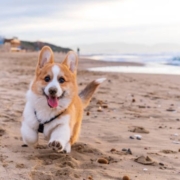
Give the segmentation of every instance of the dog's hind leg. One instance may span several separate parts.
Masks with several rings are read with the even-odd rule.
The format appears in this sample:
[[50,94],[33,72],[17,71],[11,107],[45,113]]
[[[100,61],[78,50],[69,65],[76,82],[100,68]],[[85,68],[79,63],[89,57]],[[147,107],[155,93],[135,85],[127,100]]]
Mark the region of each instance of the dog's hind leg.
[[80,121],[76,122],[76,123],[74,127],[72,135],[70,140],[71,146],[73,144],[78,140],[80,132],[81,126],[81,121]]

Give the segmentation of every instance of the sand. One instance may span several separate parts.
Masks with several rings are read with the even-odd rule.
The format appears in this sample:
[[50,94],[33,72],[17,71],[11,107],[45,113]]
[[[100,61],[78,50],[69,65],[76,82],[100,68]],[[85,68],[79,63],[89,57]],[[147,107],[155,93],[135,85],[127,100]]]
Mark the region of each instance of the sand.
[[[171,75],[154,75],[89,72],[85,68],[113,65],[112,63],[85,59],[81,59],[79,63],[78,79],[79,89],[82,89],[90,81],[100,77],[106,77],[107,79],[101,86],[96,93],[87,109],[85,110],[80,138],[78,142],[74,145],[70,154],[56,153],[47,147],[47,142],[40,133],[39,147],[35,149],[28,147],[22,147],[22,141],[20,131],[21,121],[21,117],[25,102],[25,94],[32,78],[37,60],[37,53],[1,53],[0,56],[0,158],[0,180],[78,180],[122,180],[123,176],[127,176],[132,180],[180,180],[180,143],[180,124],[180,83],[179,76]],[[62,60],[62,54],[54,54],[58,61]],[[115,65],[130,65],[123,63],[114,63]]]

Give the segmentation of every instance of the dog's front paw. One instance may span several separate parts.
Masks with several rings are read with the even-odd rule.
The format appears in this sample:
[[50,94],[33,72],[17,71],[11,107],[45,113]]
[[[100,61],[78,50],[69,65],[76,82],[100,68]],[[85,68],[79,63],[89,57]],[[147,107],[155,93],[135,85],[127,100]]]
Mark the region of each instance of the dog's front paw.
[[71,144],[68,142],[65,147],[64,149],[65,153],[70,153],[71,151]]
[[63,147],[59,141],[51,141],[53,142],[49,142],[48,146],[54,150],[58,152],[61,152],[63,149]]

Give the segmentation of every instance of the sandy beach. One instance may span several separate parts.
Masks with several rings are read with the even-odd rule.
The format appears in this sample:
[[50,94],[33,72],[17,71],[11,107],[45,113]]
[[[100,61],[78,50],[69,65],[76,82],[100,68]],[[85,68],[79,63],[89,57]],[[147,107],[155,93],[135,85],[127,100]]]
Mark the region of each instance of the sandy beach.
[[[28,147],[22,147],[22,141],[20,131],[21,121],[21,117],[25,102],[25,95],[30,82],[33,77],[37,61],[38,53],[0,53],[0,159],[0,180],[104,180],[128,180],[127,176],[132,180],[180,180],[180,80],[178,75],[157,75],[95,72],[90,72],[85,69],[95,67],[119,65],[125,66],[130,65],[139,66],[143,64],[129,63],[115,63],[82,59],[79,60],[78,80],[79,90],[83,89],[89,82],[97,78],[106,77],[107,79],[98,90],[94,96],[90,104],[85,110],[80,137],[78,142],[72,148],[72,152],[69,154],[56,153],[47,147],[47,142],[40,133],[39,146],[35,149]],[[63,54],[55,54],[55,60],[60,62],[63,58]]]

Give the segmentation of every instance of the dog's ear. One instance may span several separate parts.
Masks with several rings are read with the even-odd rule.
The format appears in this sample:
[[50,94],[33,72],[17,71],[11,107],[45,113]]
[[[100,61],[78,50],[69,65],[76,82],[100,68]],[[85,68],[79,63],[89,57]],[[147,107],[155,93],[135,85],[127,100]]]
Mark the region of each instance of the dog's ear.
[[37,68],[41,68],[40,69],[47,63],[54,63],[54,58],[53,53],[50,47],[48,46],[44,46],[41,50],[39,56],[39,58]]
[[78,62],[78,58],[75,52],[72,51],[68,52],[68,53],[65,59],[62,63],[62,64],[66,65],[71,72],[76,73],[77,71]]

